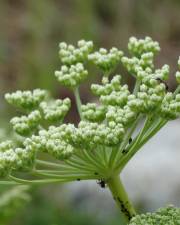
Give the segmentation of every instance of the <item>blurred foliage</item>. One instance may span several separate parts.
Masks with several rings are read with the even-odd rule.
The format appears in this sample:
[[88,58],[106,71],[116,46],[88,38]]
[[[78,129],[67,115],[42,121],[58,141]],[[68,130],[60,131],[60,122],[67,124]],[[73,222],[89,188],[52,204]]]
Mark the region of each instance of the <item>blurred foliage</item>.
[[[60,41],[75,42],[81,38],[94,40],[98,46],[107,46],[115,45],[123,49],[126,46],[128,38],[133,35],[138,36],[150,35],[156,40],[160,41],[161,45],[165,45],[165,56],[169,56],[173,62],[172,58],[176,56],[179,50],[180,24],[180,13],[179,15],[180,4],[179,0],[165,1],[146,0],[142,1],[138,0],[113,0],[109,1],[99,0],[41,0],[29,0],[25,1],[21,0],[0,0],[0,24],[2,32],[0,38],[0,57],[1,65],[0,69],[1,79],[4,83],[1,82],[1,92],[8,90],[20,88],[32,88],[36,87],[49,88],[55,92],[57,85],[53,76],[55,68],[59,68],[58,53],[58,44]],[[170,50],[173,54],[169,55]]]
[[30,201],[30,197],[27,191],[28,191],[29,187],[25,186],[19,186],[12,188],[5,191],[1,193],[0,198],[0,224],[3,225],[4,225],[11,221],[12,219],[17,213],[26,203]]
[[[175,63],[180,51],[180,0],[114,0],[109,1],[101,0],[9,0],[0,0],[0,25],[1,29],[0,40],[0,119],[1,126],[2,128],[12,113],[10,108],[4,103],[3,96],[5,92],[20,89],[45,88],[50,89],[56,97],[63,96],[67,96],[72,97],[71,94],[58,85],[54,76],[54,70],[59,68],[58,51],[58,42],[63,41],[75,43],[79,39],[93,40],[98,47],[103,46],[108,48],[113,45],[123,50],[125,47],[130,36],[142,37],[149,35],[155,40],[159,41],[163,51],[157,61],[157,65],[161,65],[167,62],[172,66],[171,75],[175,71],[177,67]],[[42,196],[40,191],[34,194],[32,203],[24,210],[17,223],[15,221],[11,224],[19,224],[34,225],[38,224],[49,225],[64,224],[62,225],[79,224],[100,224],[93,215],[87,215],[78,212],[70,206],[63,210],[59,211],[57,207]],[[83,91],[83,101],[90,98],[86,85],[81,91]],[[76,121],[76,115],[73,111],[70,117]],[[94,78],[94,70],[92,69],[90,79]],[[112,221],[102,224],[117,224]],[[118,72],[123,73],[123,70],[118,68]],[[173,75],[171,86],[173,89]],[[130,79],[127,75],[126,79]]]
[[[108,218],[106,217],[99,217],[99,214],[93,214],[86,210],[82,210],[82,207],[78,208],[79,202],[74,202],[70,200],[69,205],[63,198],[63,194],[58,194],[58,199],[54,200],[53,193],[51,196],[52,190],[56,193],[56,188],[53,188],[51,184],[50,187],[42,188],[36,188],[32,189],[33,197],[31,201],[24,210],[19,213],[10,225],[41,225],[39,224],[48,225],[85,225],[83,224],[90,225],[97,225],[101,224],[108,225],[118,225],[120,222],[120,216],[118,211]],[[102,214],[104,215],[107,213],[105,212]],[[47,197],[46,195],[50,195]]]

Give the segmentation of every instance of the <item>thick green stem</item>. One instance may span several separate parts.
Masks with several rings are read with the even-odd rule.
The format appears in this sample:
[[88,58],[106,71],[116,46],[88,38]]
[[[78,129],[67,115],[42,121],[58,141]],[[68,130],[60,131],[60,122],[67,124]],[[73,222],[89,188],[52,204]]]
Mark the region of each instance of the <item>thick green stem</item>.
[[117,205],[120,209],[122,214],[123,214],[125,221],[128,223],[132,217],[136,215],[135,209],[133,207],[123,186],[123,184],[122,184],[119,176],[115,176],[111,178],[110,178],[107,183],[110,190]]

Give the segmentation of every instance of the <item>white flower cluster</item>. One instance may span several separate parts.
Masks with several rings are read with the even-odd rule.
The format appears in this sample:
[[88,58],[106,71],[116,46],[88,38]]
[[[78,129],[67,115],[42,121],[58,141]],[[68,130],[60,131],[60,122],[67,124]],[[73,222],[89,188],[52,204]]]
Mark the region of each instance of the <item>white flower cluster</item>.
[[92,149],[96,147],[98,145],[106,147],[111,146],[117,146],[122,140],[124,133],[125,132],[123,127],[122,124],[117,124],[113,122],[112,122],[107,125],[102,123],[103,124],[95,123],[91,122],[81,121],[75,131],[72,135],[72,140],[77,147],[83,146],[87,149]]
[[32,137],[27,139],[27,143],[28,147],[30,145],[32,149],[35,149],[42,152],[46,152],[58,159],[64,159],[69,158],[72,154],[74,150],[73,146],[67,141],[68,134],[66,132],[66,126],[62,126],[58,127],[51,126],[48,130],[43,130],[39,131],[39,135],[35,136],[34,134]]
[[30,145],[30,143],[28,143],[28,140],[25,140],[23,144],[23,147],[18,147],[14,149],[15,154],[16,158],[15,164],[14,165],[14,169],[17,170],[31,170],[34,165],[35,160],[36,156],[37,150]]
[[76,149],[80,149],[84,148],[88,150],[98,146],[96,145],[105,146],[117,146],[121,141],[124,134],[124,129],[122,124],[117,124],[110,121],[108,125],[84,121],[81,121],[77,128],[72,124],[64,124],[57,127],[52,126],[47,130],[41,130],[37,136],[33,135],[32,137],[27,139],[28,146],[30,145],[32,149],[35,149],[39,151],[47,152],[58,159],[62,159],[69,158]]
[[131,58],[125,57],[127,56],[122,57],[121,61],[127,70],[133,75],[138,77],[138,73],[143,73],[147,68],[147,71],[151,71],[152,72],[153,67],[154,69],[154,62],[153,64],[154,56],[155,54],[160,51],[160,48],[158,42],[154,42],[150,37],[146,37],[145,39],[139,39],[139,40],[134,37],[130,38],[129,41],[128,46],[129,52],[134,56]]
[[40,123],[41,119],[42,119],[41,116],[40,112],[38,110],[34,110],[36,111],[32,111],[28,116],[15,117],[11,119],[10,123],[12,124],[14,131],[18,133],[19,135],[26,136],[30,134],[31,134],[32,131],[37,128]]
[[0,143],[0,176],[3,177],[7,175],[11,170],[11,166],[14,162],[16,158],[16,156],[15,154],[12,150],[12,142],[10,141],[7,141]]
[[57,99],[59,100],[52,100],[46,99],[48,101],[44,101],[46,97],[47,97],[47,92],[43,90],[37,89],[33,91],[23,91],[25,92],[18,91],[14,93],[10,94],[6,94],[6,97],[7,101],[18,107],[18,106],[26,111],[28,110],[29,114],[18,117],[16,117],[12,118],[10,122],[13,126],[13,130],[18,134],[22,136],[28,136],[40,129],[40,125],[44,120],[47,121],[54,123],[58,122],[62,122],[62,121],[69,110],[71,105],[70,99],[66,98],[63,100]]
[[156,110],[156,112],[161,108],[161,104],[163,100],[166,93],[166,88],[164,84],[154,79],[151,79],[149,83],[150,84],[144,84],[140,85],[140,89],[137,93],[137,95],[133,95],[133,94],[128,96],[128,100],[127,105],[133,110],[137,112],[139,112],[147,114],[152,112],[152,110]]
[[[146,68],[144,71],[141,67],[140,69],[136,71],[138,79],[142,82],[136,95],[129,95],[128,98],[128,103],[127,103],[129,107],[138,112],[146,113],[150,112],[151,113],[155,109],[154,113],[161,113],[158,115],[167,119],[173,119],[177,118],[180,114],[179,99],[179,95],[175,96],[170,92],[168,92],[168,87],[165,81],[169,78],[169,74],[170,70],[168,65],[164,65],[161,69],[158,69],[153,72],[150,68]],[[178,72],[177,71],[176,76],[177,81],[178,79]]]
[[88,75],[88,71],[84,69],[84,67],[82,63],[78,63],[74,65],[72,65],[69,67],[65,65],[62,66],[60,71],[55,71],[55,75],[57,79],[62,85],[67,87],[70,88],[74,88],[78,86],[79,86],[80,83],[85,80]]
[[0,177],[4,177],[6,176],[14,170],[27,169],[33,165],[34,164],[35,154],[35,149],[32,149],[30,145],[27,145],[27,143],[23,143],[28,146],[24,148],[15,147],[11,141],[5,141],[1,143],[0,144]]
[[162,80],[164,81],[168,79],[169,77],[170,70],[169,66],[165,64],[166,65],[163,65],[161,69],[157,69],[154,71],[153,72],[150,68],[146,68],[144,71],[142,68],[139,68],[137,71],[136,69],[137,75],[137,77],[140,81],[141,79],[143,83],[149,82],[150,79]]
[[0,143],[0,151],[1,153],[11,149],[13,146],[13,142],[9,140],[5,141]]
[[85,70],[83,63],[84,62],[88,59],[88,56],[93,49],[93,42],[91,41],[80,40],[77,44],[77,49],[75,46],[66,44],[65,42],[61,42],[59,45],[60,49],[59,53],[61,61],[63,64],[61,67],[60,71],[55,71],[55,75],[57,79],[60,83],[61,84],[69,88],[75,89],[77,87],[87,78],[88,74],[87,70]]
[[154,58],[154,54],[150,52],[151,53],[145,53],[140,56],[140,59],[136,57],[129,58],[125,56],[123,57],[122,57],[121,61],[123,65],[124,65],[128,72],[134,74],[132,75],[137,75],[139,71],[145,71],[143,70],[148,69],[148,71],[154,68],[153,60]]
[[158,209],[158,211],[154,213],[150,213],[142,214],[136,216],[132,218],[129,224],[130,225],[178,225],[180,222],[180,208],[176,208],[170,205],[170,206],[163,208]]
[[106,107],[102,105],[98,106],[94,103],[87,103],[86,105],[82,105],[82,114],[84,119],[92,122],[100,122],[104,120],[105,118],[106,111]]
[[93,49],[93,42],[91,41],[80,40],[77,44],[78,47],[77,48],[72,45],[67,45],[67,43],[63,42],[62,41],[59,45],[60,48],[59,53],[61,60],[63,64],[70,65],[75,64],[79,62],[83,62],[87,59],[88,55]]
[[37,107],[39,106],[40,102],[44,100],[47,96],[47,91],[39,89],[36,89],[32,91],[17,91],[13,93],[12,94],[8,93],[5,95],[5,99],[6,99],[8,103],[14,105],[15,107],[19,107],[26,110],[32,110]]
[[175,119],[180,116],[180,94],[178,94],[174,97],[172,93],[168,92],[170,93],[167,93],[162,102],[162,104],[160,114],[161,116],[169,120],[170,119]]
[[128,46],[128,50],[129,50],[131,54],[138,57],[145,53],[150,53],[150,52],[155,54],[156,53],[160,51],[160,47],[158,42],[151,40],[153,39],[149,37],[145,37],[145,39],[138,39],[134,37],[131,37],[129,40]]
[[43,101],[40,105],[41,111],[42,109],[43,117],[44,119],[51,122],[60,122],[62,121],[69,110],[71,105],[71,102],[69,98],[65,98],[64,100],[57,99],[57,100],[49,102],[50,103],[44,102]]
[[[62,122],[69,109],[71,104],[69,99],[46,101],[47,91],[37,89],[32,92],[28,91],[23,92],[19,91],[5,96],[8,102],[29,112],[28,116],[16,117],[11,120],[14,130],[21,135],[29,135],[19,147],[13,147],[11,142],[5,142],[0,145],[0,174],[3,174],[3,168],[6,174],[13,170],[32,167],[38,151],[48,153],[57,159],[63,160],[72,156],[74,152],[81,150],[98,150],[99,148],[108,149],[118,148],[124,139],[126,132],[139,117],[139,115],[152,116],[159,119],[162,123],[180,116],[180,95],[179,93],[180,85],[174,93],[169,91],[166,82],[169,76],[169,66],[165,65],[158,69],[154,70],[153,59],[154,55],[160,50],[158,43],[149,38],[144,40],[131,38],[128,47],[133,58],[122,57],[123,53],[114,47],[109,51],[102,49],[98,52],[89,54],[92,48],[92,42],[79,41],[78,45],[78,49],[64,43],[60,43],[60,54],[63,64],[60,71],[56,71],[55,74],[58,80],[62,85],[75,90],[88,75],[87,71],[82,63],[87,58],[104,71],[102,82],[101,84],[91,84],[91,91],[99,98],[101,104],[89,103],[82,105],[80,100],[75,93],[79,113],[82,119],[76,127],[74,124],[63,124],[55,126],[51,126],[46,129],[42,128],[43,120],[45,125],[56,122]],[[122,83],[120,75],[115,75],[111,80],[108,76],[110,71],[116,66],[119,61],[123,63],[127,69],[136,79],[135,89],[131,92],[127,85]],[[179,71],[176,75],[178,83],[180,79]],[[180,59],[177,64],[180,70]]]
[[109,52],[105,49],[104,48],[100,48],[99,51],[93,53],[88,56],[89,61],[91,61],[92,62],[106,74],[107,74],[113,70],[117,65],[120,61],[121,57],[123,56],[123,52],[118,50],[118,49],[114,47],[112,48],[111,48]]
[[108,105],[113,105],[124,106],[126,103],[128,99],[128,96],[130,93],[127,85],[121,85],[121,76],[119,75],[115,75],[117,76],[114,76],[110,83],[107,83],[103,85],[93,84],[91,85],[91,89],[92,91],[95,95],[100,97],[100,100],[103,104]]
[[108,122],[115,122],[117,124],[123,124],[124,127],[129,126],[130,126],[135,119],[136,119],[137,115],[138,114],[129,107],[130,106],[127,106],[127,105],[122,108],[120,108],[116,106],[109,106],[106,114],[106,118]]

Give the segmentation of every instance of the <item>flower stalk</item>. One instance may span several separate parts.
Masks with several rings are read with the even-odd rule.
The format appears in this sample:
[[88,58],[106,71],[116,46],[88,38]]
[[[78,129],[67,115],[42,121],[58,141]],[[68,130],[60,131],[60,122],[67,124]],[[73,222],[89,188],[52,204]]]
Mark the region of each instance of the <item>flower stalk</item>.
[[82,105],[81,101],[78,87],[74,89],[74,94],[76,102],[77,108],[80,118],[80,119],[84,118],[82,116],[82,111],[81,107]]
[[117,205],[119,207],[122,214],[126,223],[129,223],[130,219],[136,215],[135,209],[133,207],[132,203],[131,203],[123,185],[121,181],[119,176],[112,176],[107,182],[107,184]]

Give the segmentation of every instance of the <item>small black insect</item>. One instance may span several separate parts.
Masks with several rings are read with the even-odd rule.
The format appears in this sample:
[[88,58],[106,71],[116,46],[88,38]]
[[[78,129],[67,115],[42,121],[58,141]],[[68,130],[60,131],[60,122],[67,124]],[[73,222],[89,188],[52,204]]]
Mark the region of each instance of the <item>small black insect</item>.
[[126,154],[127,152],[127,150],[125,149],[123,149],[122,154]]
[[98,175],[97,171],[96,173],[95,171],[94,175]]
[[81,181],[81,179],[79,178],[77,178],[77,181]]
[[132,138],[130,136],[129,141],[129,145],[132,141]]
[[106,182],[105,181],[101,179],[102,180],[98,180],[97,184],[99,184],[101,188],[105,188],[106,186]]
[[160,78],[156,78],[156,80],[164,84],[166,88],[166,92],[167,90],[168,92],[169,88],[166,82],[164,81]]

